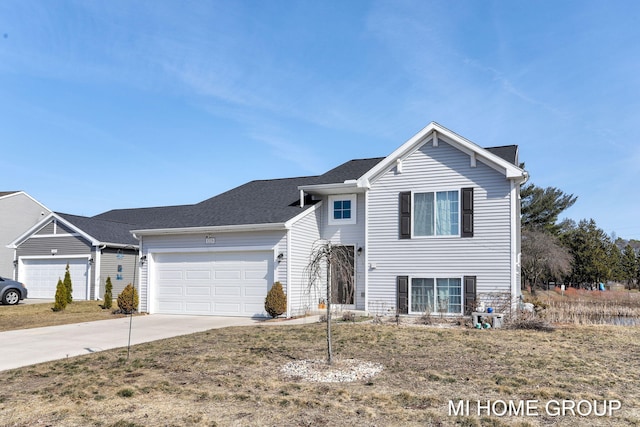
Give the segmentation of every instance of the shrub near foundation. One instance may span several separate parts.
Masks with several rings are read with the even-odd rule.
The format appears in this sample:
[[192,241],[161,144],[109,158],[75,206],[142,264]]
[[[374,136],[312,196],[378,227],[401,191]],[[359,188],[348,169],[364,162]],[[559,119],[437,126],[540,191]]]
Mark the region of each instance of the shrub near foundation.
[[56,288],[54,307],[51,309],[56,312],[62,311],[66,308],[67,302],[67,289],[61,279],[59,279]]
[[113,300],[112,292],[113,288],[110,276],[108,276],[106,280],[105,287],[104,301],[103,308],[106,309],[110,309],[112,306],[112,298]]
[[283,291],[282,286],[280,282],[275,282],[267,294],[265,301],[265,311],[273,318],[277,317],[286,312],[286,297]]
[[137,292],[130,282],[117,297],[117,303],[119,308],[121,312],[129,314],[135,312],[137,309],[139,301],[138,293]]

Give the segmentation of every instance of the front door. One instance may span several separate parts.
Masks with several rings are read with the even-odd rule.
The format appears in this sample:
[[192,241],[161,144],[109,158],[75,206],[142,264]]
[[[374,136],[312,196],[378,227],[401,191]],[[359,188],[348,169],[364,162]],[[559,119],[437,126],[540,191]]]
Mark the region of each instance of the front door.
[[332,291],[331,300],[331,304],[348,305],[354,305],[355,283],[354,246],[334,246],[331,267],[331,287]]

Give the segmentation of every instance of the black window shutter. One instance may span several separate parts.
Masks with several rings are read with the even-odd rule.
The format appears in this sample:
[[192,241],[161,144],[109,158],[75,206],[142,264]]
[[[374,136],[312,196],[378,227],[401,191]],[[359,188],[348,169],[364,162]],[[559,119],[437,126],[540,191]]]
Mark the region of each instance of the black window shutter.
[[473,188],[462,188],[462,230],[461,237],[473,237],[474,233],[474,199]]
[[476,302],[476,276],[464,276],[463,283],[464,281],[464,311],[465,315],[469,315],[475,310]]
[[408,314],[408,276],[397,276],[397,314]]
[[399,219],[400,223],[399,226],[400,230],[399,237],[402,239],[411,239],[411,192],[401,192],[399,196]]

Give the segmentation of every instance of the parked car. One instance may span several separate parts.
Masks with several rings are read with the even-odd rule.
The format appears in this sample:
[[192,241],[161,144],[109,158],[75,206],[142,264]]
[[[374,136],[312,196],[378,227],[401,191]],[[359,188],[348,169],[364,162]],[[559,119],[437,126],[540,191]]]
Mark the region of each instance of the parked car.
[[6,278],[0,277],[0,301],[4,304],[9,305],[13,305],[18,304],[19,301],[27,298],[27,288],[23,283]]

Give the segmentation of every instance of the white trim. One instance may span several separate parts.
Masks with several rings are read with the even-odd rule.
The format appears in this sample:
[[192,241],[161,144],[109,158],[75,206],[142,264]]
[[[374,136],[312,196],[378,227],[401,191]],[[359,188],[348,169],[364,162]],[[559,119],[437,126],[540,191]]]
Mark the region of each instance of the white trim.
[[376,180],[395,165],[396,159],[405,157],[409,154],[412,153],[428,142],[432,142],[434,147],[438,147],[438,138],[470,156],[475,155],[477,159],[496,170],[505,175],[506,178],[514,180],[518,182],[526,181],[528,176],[527,172],[465,138],[434,122],[433,121],[397,149],[362,176],[358,181],[358,186],[362,186],[366,183],[370,183]]
[[[408,275],[408,296],[407,300],[408,304],[408,314],[424,314],[424,312],[415,312],[411,310],[412,302],[412,279],[433,279],[434,291],[434,308],[436,308],[437,302],[435,298],[437,298],[437,279],[460,279],[460,304],[461,308],[460,312],[449,313],[451,312],[442,313],[446,316],[461,316],[464,312],[464,276],[459,276],[455,275],[449,276],[445,274],[439,274],[426,277],[423,275]],[[438,315],[441,313],[437,310],[427,314],[434,315]]]
[[369,311],[369,269],[369,239],[369,192],[367,191],[364,195],[364,206],[365,210],[364,229],[364,249],[363,247],[364,255],[364,289],[365,293],[364,304],[364,309],[367,314]]
[[129,230],[134,236],[157,235],[188,234],[213,233],[233,232],[252,231],[283,230],[287,228],[286,223],[266,223],[264,224],[246,224],[236,225],[214,226],[191,227],[175,228],[149,229],[143,229]]
[[165,253],[198,253],[219,252],[223,252],[262,251],[275,251],[277,248],[277,244],[272,246],[247,246],[217,247],[200,247],[178,248],[160,248],[151,250],[143,255],[149,255]]
[[[445,189],[447,188],[431,191],[415,190],[411,191],[411,239],[435,239],[456,238],[460,238],[462,235],[462,204],[461,200],[462,188],[457,188]],[[440,192],[456,191],[458,194],[458,234],[450,234],[442,235],[436,234],[436,225],[437,221],[436,214],[437,210],[436,203],[437,198],[436,194]],[[414,194],[425,194],[428,193],[434,193],[434,225],[433,223],[434,231],[434,235],[414,235],[414,227],[416,222],[414,216],[415,209]]]
[[[13,193],[12,193],[2,196],[0,196],[0,200],[6,199],[12,197],[20,195],[23,195],[27,197],[44,209],[47,213],[53,212],[40,202],[31,196],[27,193],[23,191],[18,191]],[[40,214],[44,214],[44,212]]]
[[342,183],[323,184],[313,185],[306,185],[300,186],[297,188],[311,194],[327,195],[336,194],[341,194],[360,193],[366,191],[369,185],[363,184],[361,181],[352,180]]
[[77,237],[81,237],[88,241],[92,246],[96,246],[101,243],[93,237],[63,218],[58,215],[54,212],[52,212],[37,223],[7,246],[7,247],[15,249],[21,244],[28,239],[36,236],[34,233],[48,225],[49,221],[53,220],[54,224],[54,233],[57,228],[57,222],[60,221],[76,233],[71,233],[47,235],[43,235],[43,237],[67,237],[72,236]]
[[512,181],[510,195],[510,207],[511,211],[510,215],[511,223],[510,253],[511,257],[510,263],[511,267],[511,284],[510,288],[511,294],[510,296],[512,304],[513,303],[518,292],[520,285],[518,278],[517,270],[519,267],[519,261],[520,255],[518,252],[518,237],[520,233],[519,229],[520,225],[520,218],[517,217],[516,213],[518,212],[517,205],[519,202],[517,195],[517,190],[519,185]]
[[320,208],[323,204],[321,200],[319,202],[315,204],[311,207],[302,212],[294,217],[288,220],[284,225],[286,229],[291,229],[296,222],[304,218],[304,217]]
[[[343,195],[332,195],[328,197],[328,208],[327,212],[329,225],[343,225],[348,224],[350,225],[357,224],[357,194],[345,194]],[[351,205],[350,212],[351,216],[347,219],[334,219],[334,201],[350,201]]]
[[287,249],[286,250],[286,291],[286,296],[287,304],[286,317],[289,318],[291,317],[291,302],[292,286],[291,279],[292,275],[291,248],[291,230],[288,230],[286,234]]

